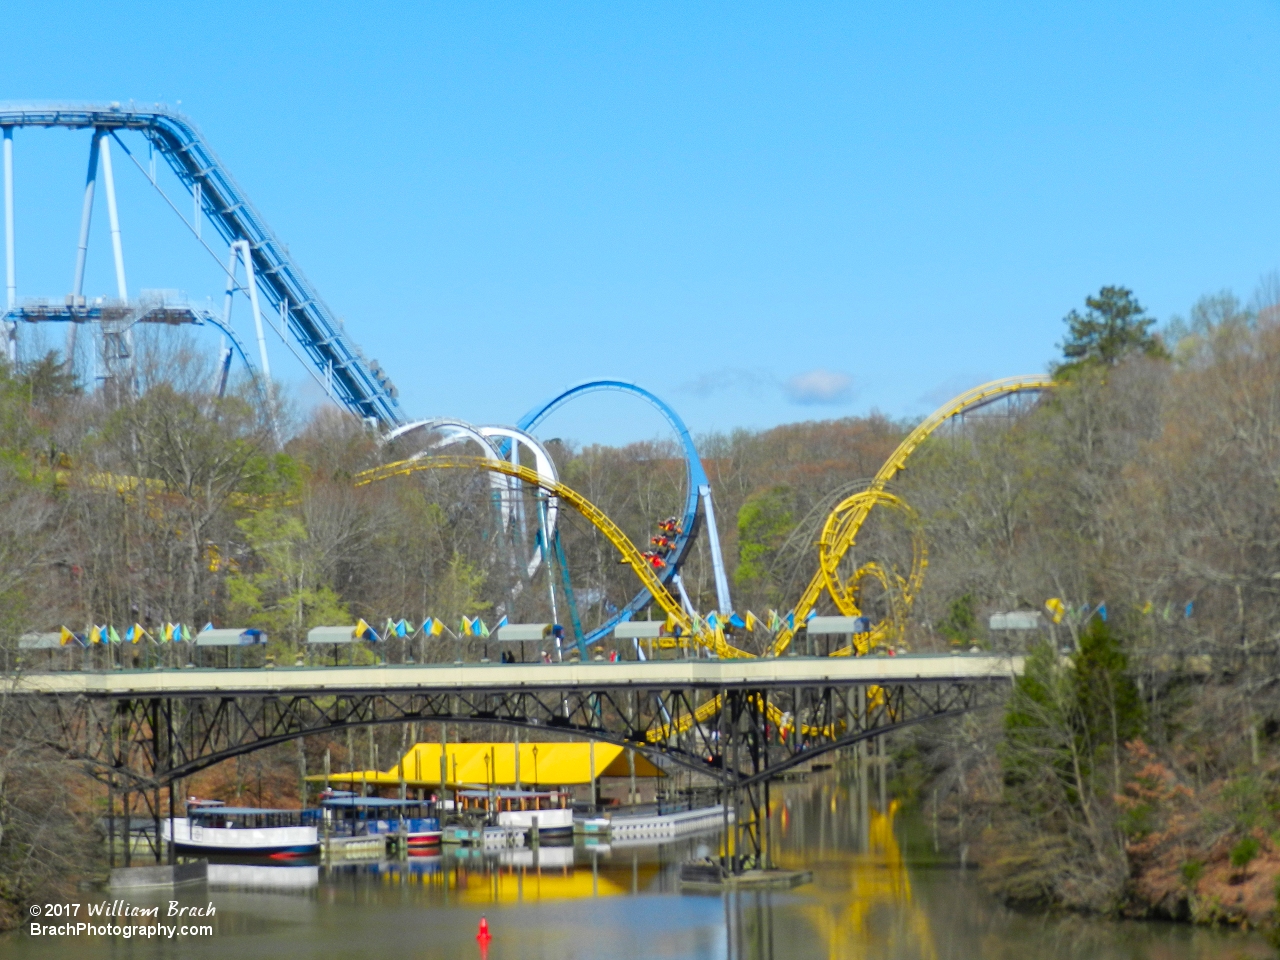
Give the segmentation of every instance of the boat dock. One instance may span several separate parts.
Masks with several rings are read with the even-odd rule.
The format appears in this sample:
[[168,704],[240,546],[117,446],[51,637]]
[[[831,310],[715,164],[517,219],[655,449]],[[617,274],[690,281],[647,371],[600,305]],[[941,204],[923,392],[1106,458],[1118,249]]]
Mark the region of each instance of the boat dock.
[[[637,812],[575,821],[575,835],[605,839],[616,844],[660,842],[723,827],[725,820],[724,807],[718,805],[660,814],[656,809],[650,812]],[[734,813],[728,810],[729,823],[734,822]]]

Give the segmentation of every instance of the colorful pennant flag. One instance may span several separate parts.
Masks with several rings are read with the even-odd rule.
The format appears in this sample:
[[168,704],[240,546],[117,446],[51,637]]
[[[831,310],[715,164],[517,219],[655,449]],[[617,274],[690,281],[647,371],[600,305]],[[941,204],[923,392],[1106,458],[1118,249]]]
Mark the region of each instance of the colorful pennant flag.
[[66,645],[72,642],[80,642],[80,638],[73,632],[64,626],[62,626],[60,630],[60,645]]
[[429,632],[432,636],[437,637],[441,636],[445,628],[443,621],[437,619],[431,618],[431,624]]
[[1055,625],[1061,623],[1066,613],[1066,606],[1060,598],[1049,598],[1045,603],[1046,609],[1050,612],[1052,621]]
[[740,616],[735,613],[730,616],[728,623],[732,626],[738,629],[746,629],[746,621]]
[[169,622],[165,622],[162,627],[161,638],[161,642],[172,642],[174,638],[175,625]]
[[358,639],[376,641],[380,639],[378,635],[363,618],[359,618],[353,630],[353,635]]
[[108,629],[108,638],[112,644],[120,644],[122,641],[121,637],[114,626],[112,624]]
[[490,636],[489,628],[485,625],[482,619],[477,616],[474,620],[473,627],[476,631],[478,636],[485,638]]
[[743,627],[748,631],[752,632],[756,630],[759,625],[759,621],[753,613],[748,610],[745,615]]
[[508,616],[504,615],[497,623],[494,628],[496,630],[500,630],[508,624]]
[[460,622],[460,634],[463,636],[472,636],[472,621],[464,615]]

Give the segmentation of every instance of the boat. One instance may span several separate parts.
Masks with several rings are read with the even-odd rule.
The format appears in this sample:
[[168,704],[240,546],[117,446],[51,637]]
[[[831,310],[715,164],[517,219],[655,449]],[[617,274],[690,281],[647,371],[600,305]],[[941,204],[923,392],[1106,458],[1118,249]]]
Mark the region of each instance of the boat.
[[457,795],[463,817],[469,812],[484,815],[499,828],[526,833],[537,831],[540,839],[572,838],[574,828],[573,811],[567,791],[496,790],[460,790]]
[[187,817],[162,820],[163,837],[181,854],[231,855],[282,860],[318,855],[320,848],[317,826],[306,821],[315,819],[313,811],[228,806],[218,801],[190,801],[187,805]]
[[403,826],[405,842],[410,852],[437,847],[442,843],[443,833],[434,801],[407,799],[403,800],[377,797],[361,797],[349,792],[330,790],[321,796],[321,808],[326,835],[334,837],[399,837]]

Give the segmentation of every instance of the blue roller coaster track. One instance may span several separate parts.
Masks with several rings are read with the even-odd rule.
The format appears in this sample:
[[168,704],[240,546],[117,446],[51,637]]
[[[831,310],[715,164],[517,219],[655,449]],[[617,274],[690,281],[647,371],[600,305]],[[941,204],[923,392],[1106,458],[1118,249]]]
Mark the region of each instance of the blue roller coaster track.
[[[0,105],[0,127],[7,142],[15,127],[52,127],[93,130],[89,179],[93,179],[99,138],[110,137],[137,163],[120,132],[139,132],[164,159],[227,244],[247,243],[252,258],[255,280],[268,305],[281,317],[283,327],[318,374],[333,399],[361,418],[376,421],[393,437],[409,427],[401,410],[395,387],[375,362],[368,361],[308,280],[191,121],[160,103],[149,109],[119,105],[38,103]],[[530,411],[518,423],[519,430],[530,431],[565,403],[590,392],[617,391],[637,397],[657,409],[674,431],[686,460],[687,490],[680,530],[662,568],[656,572],[664,585],[674,585],[685,595],[679,575],[701,523],[706,523],[720,611],[732,611],[724,565],[720,552],[709,480],[689,431],[677,413],[661,399],[636,384],[623,380],[601,379],[576,384]],[[594,643],[608,635],[618,623],[629,620],[653,600],[644,588],[606,622],[578,642]],[[65,309],[38,307],[42,318],[85,323],[94,308],[72,298]],[[226,324],[202,310],[187,322],[209,323],[222,329],[250,370],[254,367],[243,345]],[[571,607],[576,611],[558,533],[553,540]],[[5,320],[34,320],[27,310],[11,305]],[[88,212],[81,227],[87,236]],[[148,177],[155,183],[153,167]]]
[[[654,394],[634,383],[622,380],[603,379],[587,381],[571,386],[525,414],[516,425],[521,431],[532,432],[537,425],[566,403],[585,394],[604,391],[617,391],[634,396],[650,404],[664,417],[676,435],[686,462],[687,493],[678,536],[663,568],[655,573],[665,585],[676,581],[697,529],[699,518],[699,500],[703,502],[708,531],[720,607],[727,613],[732,610],[725,571],[720,553],[708,478],[689,430],[675,410]],[[624,607],[585,638],[585,643],[589,645],[607,637],[618,623],[627,621],[651,602],[652,598],[648,590],[642,588]]]
[[119,131],[139,131],[165,159],[178,178],[198,198],[203,212],[227,242],[245,241],[249,244],[260,289],[273,309],[284,319],[284,326],[322,377],[335,400],[360,417],[374,419],[387,428],[404,422],[395,387],[376,365],[366,360],[355,343],[345,336],[339,322],[191,121],[161,104],[148,109],[117,105],[24,104],[0,106],[0,127],[54,127],[95,130],[95,134],[113,136],[123,149],[129,149],[118,137]]

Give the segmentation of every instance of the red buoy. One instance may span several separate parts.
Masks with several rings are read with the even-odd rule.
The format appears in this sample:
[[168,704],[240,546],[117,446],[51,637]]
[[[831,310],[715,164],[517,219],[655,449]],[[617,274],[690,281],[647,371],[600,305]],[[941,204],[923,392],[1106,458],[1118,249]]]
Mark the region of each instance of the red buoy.
[[483,944],[488,942],[491,938],[488,924],[486,918],[482,916],[479,922],[479,927],[476,939]]

